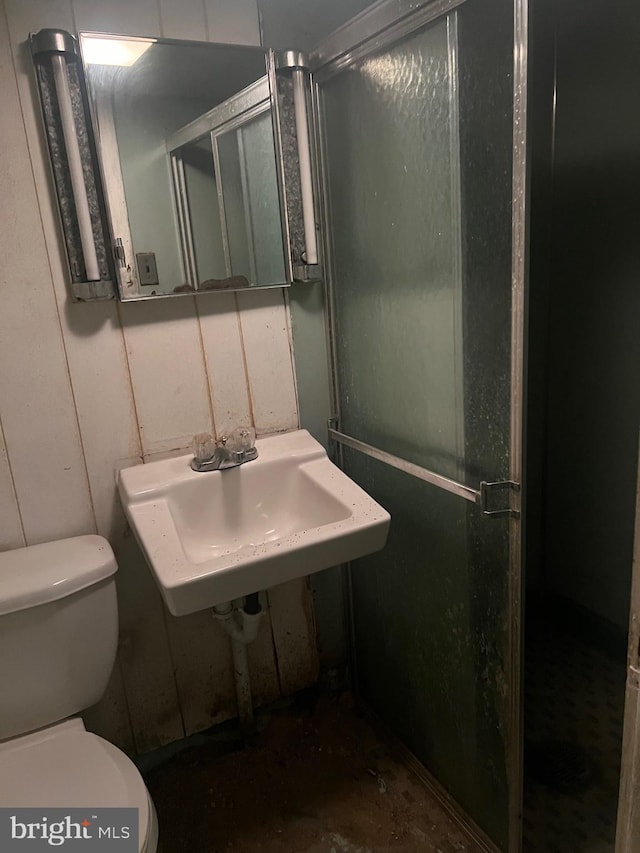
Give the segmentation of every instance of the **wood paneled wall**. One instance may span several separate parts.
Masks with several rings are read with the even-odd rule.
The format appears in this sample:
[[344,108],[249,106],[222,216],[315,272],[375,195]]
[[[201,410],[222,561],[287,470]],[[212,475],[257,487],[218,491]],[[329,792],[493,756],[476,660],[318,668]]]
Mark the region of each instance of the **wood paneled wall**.
[[[0,18],[0,195],[2,206],[0,245],[0,550],[91,532],[98,532],[110,540],[117,555],[121,632],[118,663],[105,699],[85,717],[88,726],[130,752],[143,752],[235,715],[235,701],[228,640],[207,612],[177,619],[168,614],[120,509],[115,488],[116,469],[189,446],[194,433],[204,430],[221,434],[240,423],[253,422],[259,434],[297,428],[298,418],[287,296],[282,290],[220,295],[200,302],[187,298],[132,304],[72,304],[67,297],[63,252],[26,38],[30,32],[48,27],[251,44],[260,44],[259,15],[253,0],[3,0]],[[313,614],[306,582],[295,582],[269,591],[267,616],[250,654],[256,701],[265,702],[313,682],[318,675]]]

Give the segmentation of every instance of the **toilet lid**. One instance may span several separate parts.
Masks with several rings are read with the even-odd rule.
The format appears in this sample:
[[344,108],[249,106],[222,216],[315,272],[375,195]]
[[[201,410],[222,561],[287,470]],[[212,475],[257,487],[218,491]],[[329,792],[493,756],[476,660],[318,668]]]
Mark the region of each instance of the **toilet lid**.
[[3,807],[95,807],[131,807],[139,809],[139,848],[143,849],[148,830],[149,818],[149,801],[145,784],[133,762],[112,744],[85,730],[80,719],[69,721],[41,731],[0,743],[0,802]]

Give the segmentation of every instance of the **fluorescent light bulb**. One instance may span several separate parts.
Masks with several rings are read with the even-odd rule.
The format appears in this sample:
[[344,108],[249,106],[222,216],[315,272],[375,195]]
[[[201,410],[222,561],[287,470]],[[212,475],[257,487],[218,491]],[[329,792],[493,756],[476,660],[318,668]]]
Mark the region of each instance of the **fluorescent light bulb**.
[[130,67],[155,43],[156,39],[129,39],[110,37],[82,36],[82,53],[85,63],[89,64]]
[[301,193],[305,246],[306,250],[304,260],[305,264],[314,265],[318,263],[318,256],[316,226],[315,220],[311,163],[311,154],[306,102],[305,85],[305,70],[296,67],[293,71],[293,95],[301,187]]

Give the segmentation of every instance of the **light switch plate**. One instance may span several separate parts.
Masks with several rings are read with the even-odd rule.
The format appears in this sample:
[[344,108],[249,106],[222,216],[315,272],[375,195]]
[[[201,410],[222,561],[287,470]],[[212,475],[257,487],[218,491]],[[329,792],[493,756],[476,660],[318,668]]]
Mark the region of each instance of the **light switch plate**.
[[140,284],[146,286],[159,285],[155,253],[136,253],[136,259]]

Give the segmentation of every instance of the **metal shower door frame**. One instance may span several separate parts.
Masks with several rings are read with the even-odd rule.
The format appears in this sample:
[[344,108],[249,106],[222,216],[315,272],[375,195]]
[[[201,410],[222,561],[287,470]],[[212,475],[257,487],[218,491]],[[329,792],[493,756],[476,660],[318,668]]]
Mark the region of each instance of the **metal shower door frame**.
[[[367,453],[367,447],[334,429],[340,418],[335,315],[335,284],[331,240],[331,219],[326,188],[326,147],[324,143],[319,90],[322,82],[358,60],[391,44],[451,12],[468,0],[429,0],[416,4],[415,0],[388,0],[369,8],[336,31],[310,54],[310,66],[313,77],[312,98],[316,161],[319,165],[315,186],[321,215],[328,307],[328,348],[331,365],[332,405],[336,418],[329,423],[329,437],[335,441],[338,457],[343,443]],[[525,299],[528,263],[528,197],[529,175],[527,145],[528,0],[513,0],[513,126],[512,199],[511,341],[509,484],[522,484],[524,445]],[[522,675],[523,629],[522,576],[523,546],[521,508],[522,496],[520,488],[514,490],[509,503],[508,633],[509,653],[507,682],[509,698],[507,753],[507,776],[509,791],[509,844],[507,853],[519,853],[522,849],[523,761]],[[444,478],[422,469],[422,478],[467,500],[481,503],[471,489]],[[368,453],[415,476],[421,476],[417,466],[379,452]],[[347,598],[350,615],[352,608],[350,572],[347,568]],[[457,811],[446,792],[438,791],[449,810]],[[618,853],[638,853],[633,850]]]
[[639,462],[634,546],[628,648],[626,688],[625,695],[621,772],[615,845],[615,853],[640,853],[640,464]]

